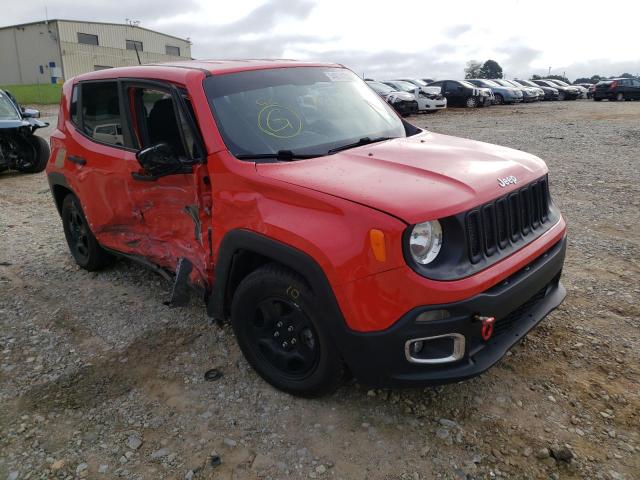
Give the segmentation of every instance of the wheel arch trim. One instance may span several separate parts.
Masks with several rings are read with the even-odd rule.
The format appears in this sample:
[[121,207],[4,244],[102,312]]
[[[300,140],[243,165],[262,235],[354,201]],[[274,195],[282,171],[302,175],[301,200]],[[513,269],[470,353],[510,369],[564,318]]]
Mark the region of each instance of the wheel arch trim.
[[70,193],[75,195],[75,193],[67,181],[66,177],[62,173],[56,172],[52,172],[47,175],[47,177],[53,199],[59,214],[61,214],[62,202],[63,198],[58,198],[58,192],[62,189],[66,190]]
[[207,312],[209,316],[218,319],[225,319],[229,306],[228,289],[236,255],[244,251],[259,255],[291,269],[301,275],[308,283],[314,294],[320,298],[320,302],[325,318],[338,322],[345,328],[345,321],[328,278],[321,267],[315,259],[306,253],[292,246],[250,230],[242,229],[235,229],[226,233],[219,246],[215,268],[215,276],[213,286],[207,304]]

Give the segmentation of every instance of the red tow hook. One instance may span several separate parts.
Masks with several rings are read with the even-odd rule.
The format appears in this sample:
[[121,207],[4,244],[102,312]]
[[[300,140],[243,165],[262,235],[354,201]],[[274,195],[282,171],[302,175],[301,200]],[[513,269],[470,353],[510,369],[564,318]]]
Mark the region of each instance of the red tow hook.
[[481,335],[484,341],[488,341],[492,335],[494,330],[495,317],[491,317],[476,315],[475,318],[476,320],[481,322],[482,325],[481,330]]

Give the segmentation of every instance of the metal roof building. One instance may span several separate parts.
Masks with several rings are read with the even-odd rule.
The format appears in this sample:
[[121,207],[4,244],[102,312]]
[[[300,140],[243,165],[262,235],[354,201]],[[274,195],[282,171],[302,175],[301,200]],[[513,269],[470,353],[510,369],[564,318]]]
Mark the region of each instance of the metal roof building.
[[57,19],[4,27],[0,27],[0,84],[19,84],[58,83],[82,73],[106,68],[191,59],[191,44],[188,40],[168,35],[137,26],[122,24],[61,20]]

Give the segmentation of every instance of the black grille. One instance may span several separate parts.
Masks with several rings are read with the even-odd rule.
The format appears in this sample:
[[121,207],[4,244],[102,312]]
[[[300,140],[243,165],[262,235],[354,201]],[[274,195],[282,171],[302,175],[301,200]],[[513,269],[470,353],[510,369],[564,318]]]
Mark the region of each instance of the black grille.
[[506,248],[511,244],[517,243],[541,228],[548,219],[550,199],[547,176],[505,196],[497,199],[467,213],[465,225],[469,257],[472,263],[476,263],[484,257],[490,257],[498,251]]
[[527,301],[520,306],[505,317],[497,321],[494,326],[494,336],[502,334],[510,329],[519,321],[523,314],[531,309],[546,296],[547,288],[546,286]]

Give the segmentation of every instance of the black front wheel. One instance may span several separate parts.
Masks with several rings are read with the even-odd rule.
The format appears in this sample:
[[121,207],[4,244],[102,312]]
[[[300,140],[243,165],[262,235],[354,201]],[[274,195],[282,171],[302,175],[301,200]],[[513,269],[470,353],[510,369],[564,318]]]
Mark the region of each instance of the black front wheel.
[[16,165],[17,170],[24,173],[39,173],[45,169],[50,153],[49,145],[44,138],[35,135],[31,135],[25,139],[25,148]]
[[345,368],[338,352],[327,330],[327,326],[318,315],[320,309],[313,294],[302,278],[290,270],[275,264],[269,264],[258,269],[250,274],[240,283],[233,297],[231,312],[232,325],[240,347],[246,359],[261,377],[280,390],[303,397],[316,397],[333,392],[344,380]]
[[78,199],[73,194],[69,194],[64,198],[61,211],[63,226],[65,235],[70,251],[76,262],[79,266],[89,271],[98,270],[114,262],[114,257],[102,248],[91,231]]

